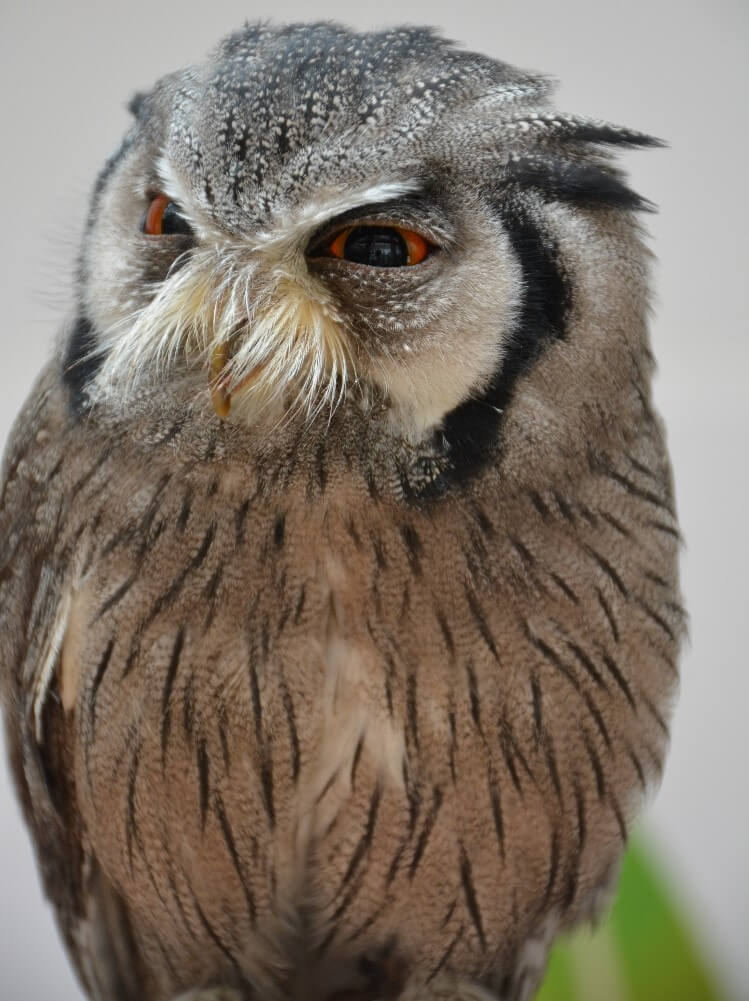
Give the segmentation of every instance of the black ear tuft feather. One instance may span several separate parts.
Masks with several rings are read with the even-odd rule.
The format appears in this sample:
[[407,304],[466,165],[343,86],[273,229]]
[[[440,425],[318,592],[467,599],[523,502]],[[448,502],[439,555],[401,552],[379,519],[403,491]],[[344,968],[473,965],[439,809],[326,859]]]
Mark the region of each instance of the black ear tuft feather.
[[636,211],[655,211],[653,204],[640,196],[626,185],[614,169],[595,163],[569,160],[551,156],[514,157],[508,164],[506,177],[507,183],[536,189],[546,199],[572,203],[583,206],[601,206]]
[[136,118],[140,118],[146,102],[148,94],[144,92],[136,92],[131,98],[128,103],[127,106],[128,111]]
[[643,148],[662,148],[667,145],[663,140],[647,134],[602,122],[579,120],[570,122],[570,128],[559,133],[560,140],[611,146]]
[[506,124],[512,133],[519,129],[521,137],[541,142],[576,143],[603,146],[646,148],[659,148],[667,145],[663,140],[639,131],[623,127],[604,121],[550,112],[527,113],[511,120]]

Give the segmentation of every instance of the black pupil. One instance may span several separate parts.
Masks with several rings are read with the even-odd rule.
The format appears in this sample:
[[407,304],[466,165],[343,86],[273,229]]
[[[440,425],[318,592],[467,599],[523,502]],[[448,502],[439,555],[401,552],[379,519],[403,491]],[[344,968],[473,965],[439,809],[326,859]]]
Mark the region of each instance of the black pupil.
[[161,225],[161,231],[163,235],[181,234],[190,235],[192,232],[191,228],[179,211],[178,208],[174,202],[169,202],[165,208],[162,216]]
[[345,241],[343,259],[353,262],[378,267],[399,267],[408,264],[408,249],[405,241],[398,231],[390,226],[356,226]]

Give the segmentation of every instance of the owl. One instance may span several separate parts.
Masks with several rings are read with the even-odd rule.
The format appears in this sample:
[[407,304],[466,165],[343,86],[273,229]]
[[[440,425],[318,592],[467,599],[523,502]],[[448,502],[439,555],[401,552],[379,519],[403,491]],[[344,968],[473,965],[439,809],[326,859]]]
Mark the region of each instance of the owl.
[[648,208],[613,163],[613,149],[658,145],[647,135],[553,110],[548,80],[454,46],[431,30],[410,27],[360,34],[328,22],[280,27],[250,24],[224,40],[205,63],[167,76],[131,102],[132,125],[96,182],[80,250],[73,314],[17,421],[7,446],[0,499],[0,675],[12,768],[45,885],[82,986],[96,1001],[395,1001],[527,1001],[538,987],[556,933],[598,915],[611,891],[632,822],[663,771],[684,619],[678,588],[678,532],[664,432],[651,403],[648,255],[637,213]]

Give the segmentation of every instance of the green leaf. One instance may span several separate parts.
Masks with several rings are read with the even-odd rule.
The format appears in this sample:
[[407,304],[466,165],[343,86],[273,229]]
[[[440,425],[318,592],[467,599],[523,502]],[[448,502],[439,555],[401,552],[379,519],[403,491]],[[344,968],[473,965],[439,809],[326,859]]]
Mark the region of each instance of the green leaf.
[[608,919],[594,934],[583,930],[554,948],[546,978],[535,1001],[726,1001],[726,996],[718,989],[695,941],[656,868],[649,860],[641,842],[635,840],[624,859],[615,906]]

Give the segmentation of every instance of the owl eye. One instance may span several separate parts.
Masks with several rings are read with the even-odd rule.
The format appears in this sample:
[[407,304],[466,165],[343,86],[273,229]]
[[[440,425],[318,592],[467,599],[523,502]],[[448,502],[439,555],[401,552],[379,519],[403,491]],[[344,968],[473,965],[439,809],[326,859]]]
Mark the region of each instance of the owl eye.
[[180,211],[176,203],[163,194],[158,194],[153,197],[143,219],[142,230],[145,234],[154,236],[169,235],[192,235],[192,229]]
[[342,260],[375,267],[392,268],[419,264],[427,257],[431,248],[425,239],[417,232],[392,225],[354,225],[346,228],[333,235],[322,249],[323,253]]

